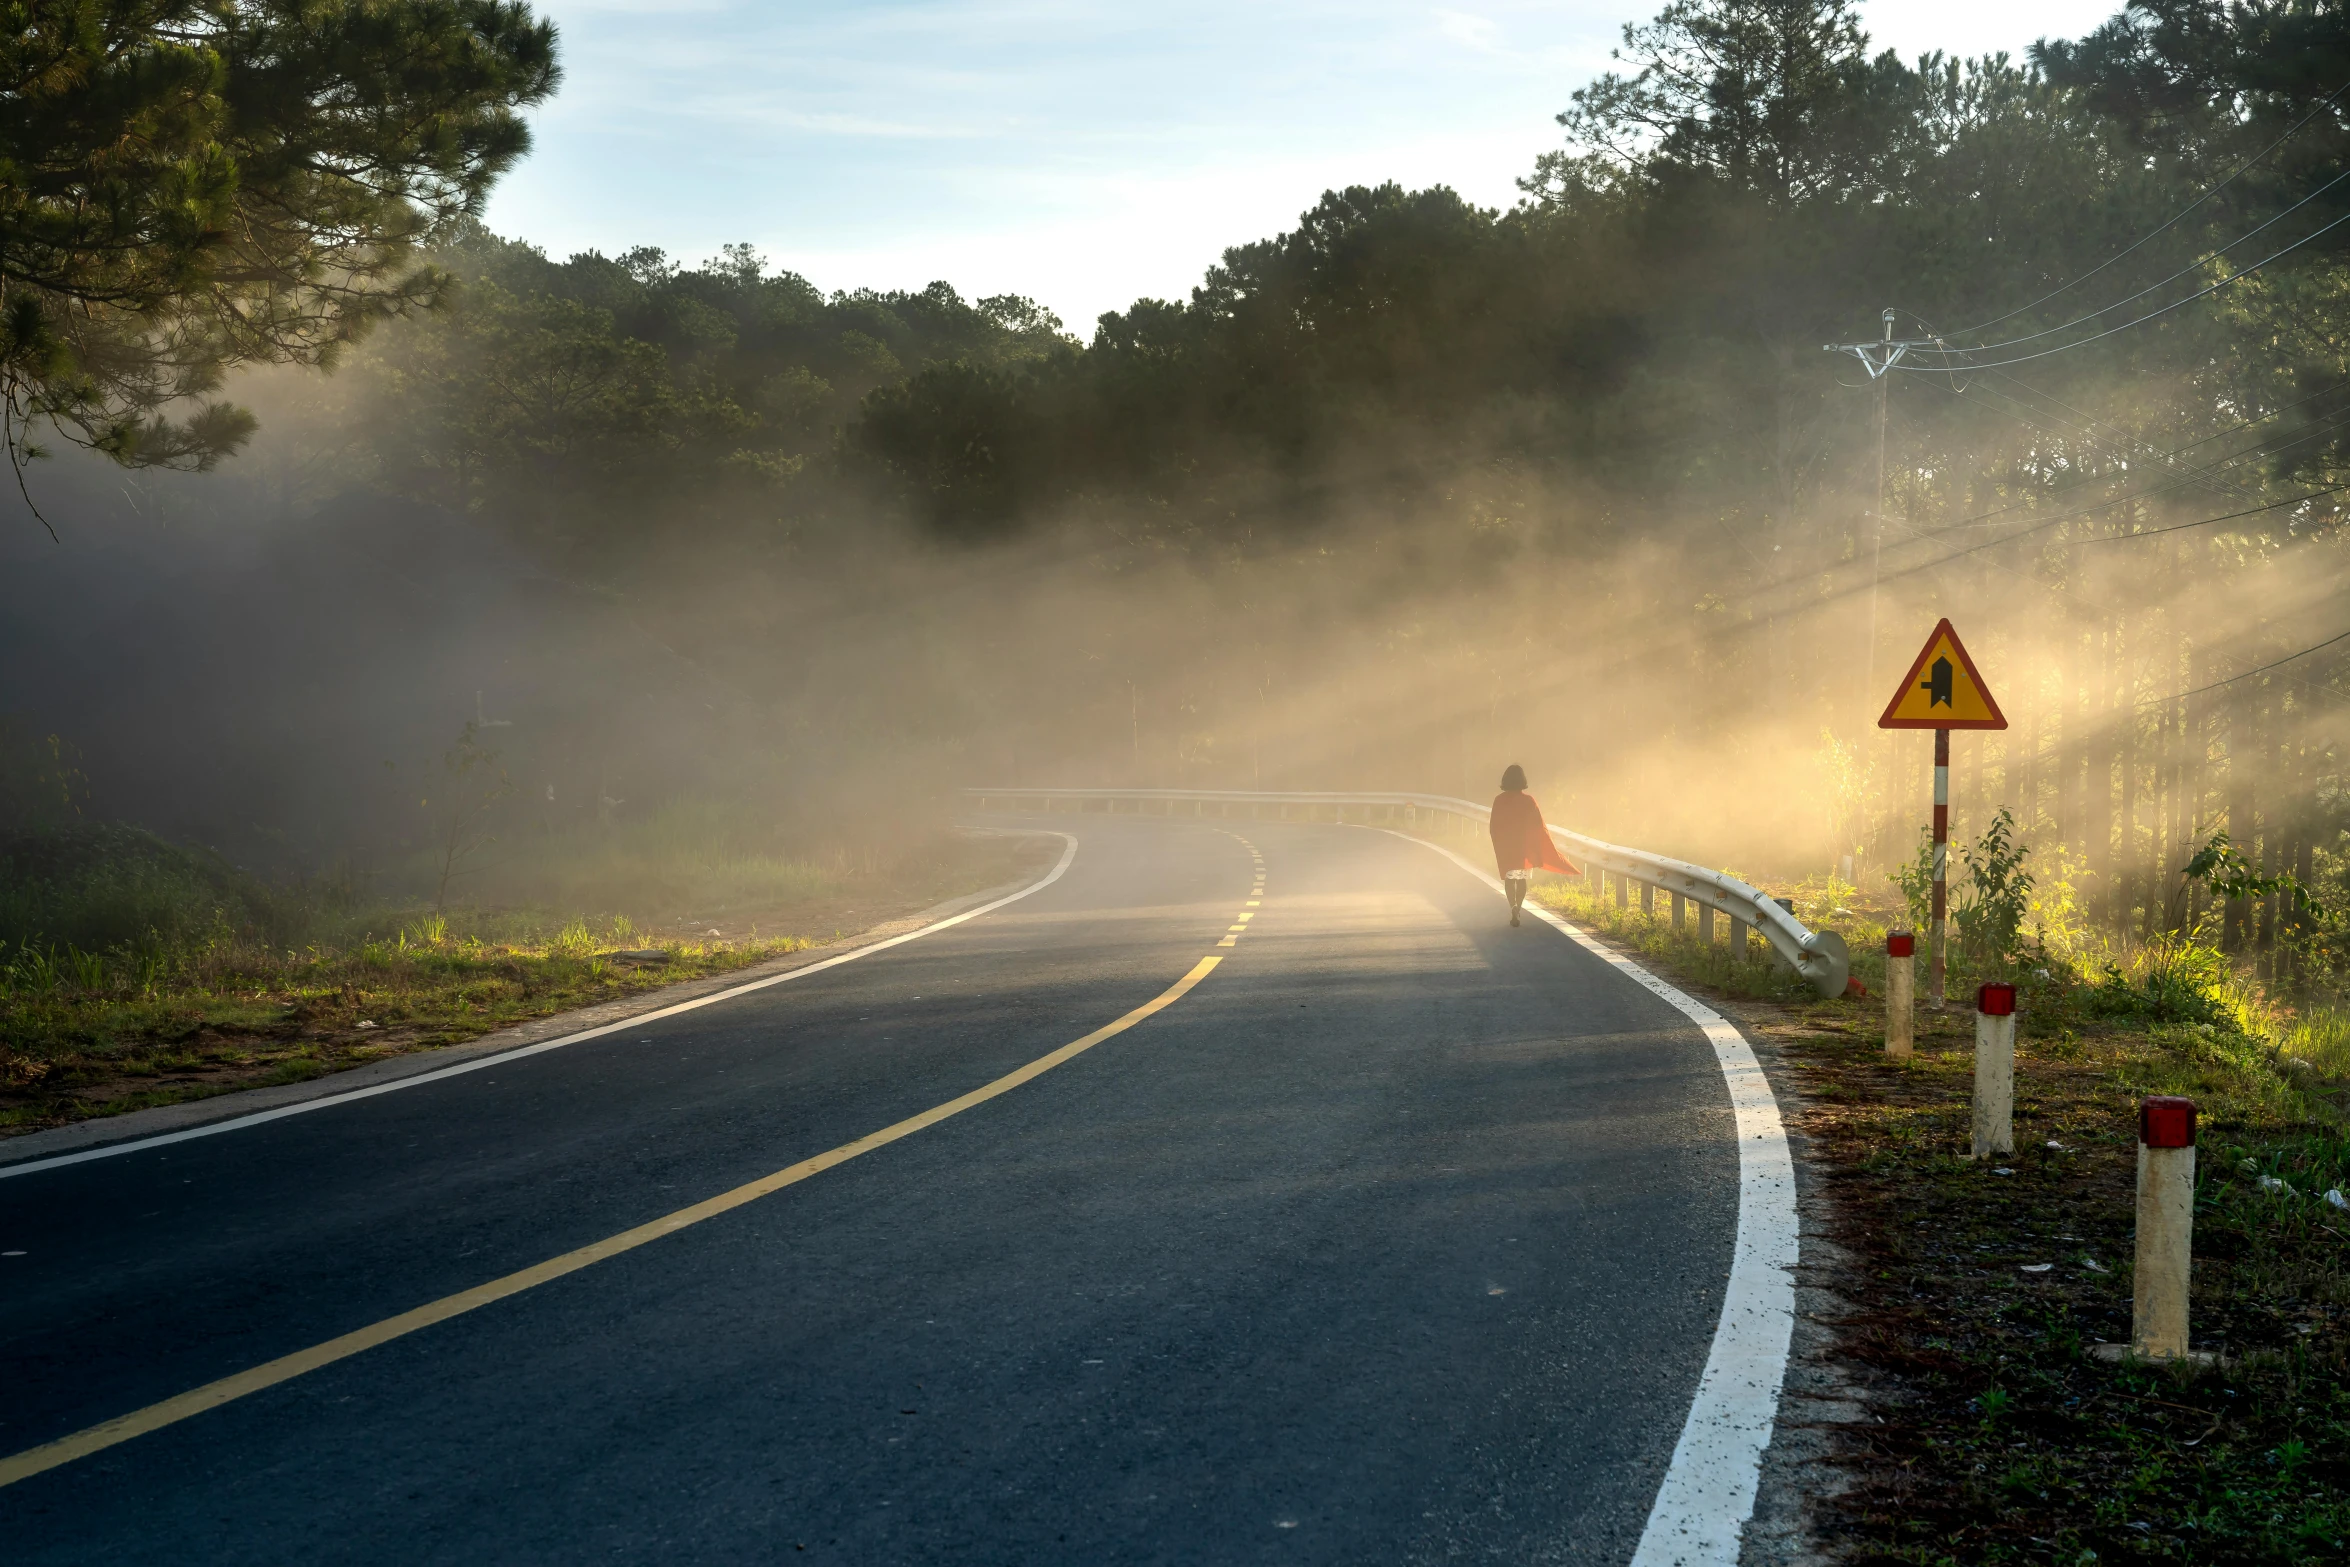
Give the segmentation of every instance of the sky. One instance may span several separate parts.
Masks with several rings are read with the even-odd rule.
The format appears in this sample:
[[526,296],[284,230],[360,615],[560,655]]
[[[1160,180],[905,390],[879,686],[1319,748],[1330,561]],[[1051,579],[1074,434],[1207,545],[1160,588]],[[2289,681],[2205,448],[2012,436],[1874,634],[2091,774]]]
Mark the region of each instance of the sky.
[[[823,288],[919,288],[942,278],[968,297],[1025,294],[1087,336],[1096,316],[1142,297],[1182,298],[1226,247],[1281,232],[1326,189],[1361,183],[1446,184],[1485,206],[1507,206],[1537,154],[1558,144],[1554,118],[1575,88],[1605,70],[1624,22],[1645,19],[1663,0],[1460,0],[1452,5],[1369,0],[1194,0],[1180,6],[1129,0],[539,0],[562,31],[565,86],[535,116],[535,150],[492,197],[490,225],[557,255],[655,245],[690,265],[737,241]],[[1970,54],[2021,51],[2039,36],[2078,36],[2118,9],[2118,0],[1877,0],[1862,12],[1876,46]]]

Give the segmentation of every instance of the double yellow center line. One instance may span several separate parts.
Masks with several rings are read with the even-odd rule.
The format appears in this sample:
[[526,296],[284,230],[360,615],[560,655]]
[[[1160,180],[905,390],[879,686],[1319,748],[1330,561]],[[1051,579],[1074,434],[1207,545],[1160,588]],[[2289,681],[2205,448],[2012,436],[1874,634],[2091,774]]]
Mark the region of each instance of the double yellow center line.
[[409,1334],[542,1285],[757,1200],[967,1111],[1030,1081],[1177,1003],[1222,961],[1209,954],[1165,992],[1110,1023],[964,1095],[778,1171],[610,1237],[42,1445],[0,1459],[1,1488],[218,1407]]

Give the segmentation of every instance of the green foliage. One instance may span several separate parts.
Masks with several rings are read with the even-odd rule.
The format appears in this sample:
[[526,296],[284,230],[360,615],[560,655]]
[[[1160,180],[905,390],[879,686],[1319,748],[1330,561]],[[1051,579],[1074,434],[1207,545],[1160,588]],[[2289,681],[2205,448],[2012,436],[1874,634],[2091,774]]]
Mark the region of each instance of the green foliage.
[[1865,745],[1840,739],[1832,729],[1822,729],[1816,758],[1827,783],[1830,843],[1837,852],[1859,854],[1863,849],[1863,825],[1875,780],[1874,754]]
[[477,209],[529,140],[521,110],[546,98],[557,81],[554,29],[514,0],[25,0],[0,29],[0,71],[9,87],[0,121],[0,273],[8,282],[0,323],[0,405],[11,462],[38,456],[30,426],[42,421],[124,462],[206,467],[246,439],[251,418],[217,401],[174,421],[164,410],[210,393],[230,366],[259,362],[321,363],[373,321],[433,302],[443,280],[416,260],[419,247]]
[[434,813],[437,863],[434,898],[435,913],[446,909],[451,883],[468,859],[496,839],[490,814],[496,805],[515,791],[510,780],[498,764],[498,751],[483,745],[477,723],[469,720],[443,759],[444,783],[435,795],[419,801],[421,807]]
[[2282,1054],[2308,1065],[2326,1079],[2350,1083],[2350,1013],[2338,1007],[2310,1007],[2292,1021],[2281,1042]]
[[0,724],[0,830],[54,826],[78,820],[88,791],[88,781],[80,769],[78,749],[54,733],[36,738],[22,737]]
[[1565,153],[1547,158],[1528,187],[1539,190],[1598,165],[1614,176],[1645,168],[1683,171],[1717,181],[1729,190],[1782,202],[1839,189],[1877,189],[1868,155],[1873,138],[1853,133],[1880,75],[1900,86],[1907,76],[1896,60],[1868,61],[1856,6],[1845,0],[1790,5],[1776,0],[1675,0],[1648,25],[1626,24],[1615,58],[1639,65],[1634,76],[1607,74],[1573,94],[1572,107],[1557,117],[1582,163]]
[[2227,832],[2218,832],[2196,850],[2180,873],[2186,880],[2206,886],[2214,896],[2231,900],[2257,899],[2281,893],[2286,895],[2297,912],[2315,918],[2333,919],[2331,913],[2321,907],[2309,891],[2292,873],[2264,874],[2234,846]]
[[[232,868],[125,828],[80,828],[13,848],[0,862],[0,889],[37,893],[35,935],[20,935],[26,903],[0,901],[8,939],[0,942],[0,1126],[50,1123],[352,1066],[385,1052],[461,1040],[507,1023],[752,963],[809,945],[807,938],[776,933],[801,916],[816,930],[836,925],[844,895],[871,919],[995,884],[1035,863],[1035,846],[1018,840],[932,839],[853,881],[810,865],[766,866],[762,877],[743,864],[665,865],[657,878],[624,859],[567,858],[597,898],[642,897],[643,920],[578,913],[579,904],[421,913],[413,901],[355,904],[332,886],[262,887]],[[656,900],[676,891],[707,917],[723,906],[737,935],[714,940],[703,918],[678,931],[674,905]],[[125,906],[116,892],[143,871],[152,872],[146,901]],[[709,846],[706,830],[673,825],[669,838]],[[126,1084],[168,1069],[175,1081],[146,1091]],[[662,847],[649,839],[634,846],[650,857]],[[630,948],[625,964],[603,949]]]
[[2086,1010],[2093,1016],[2132,1019],[2151,1024],[2181,1024],[2234,1027],[2236,1023],[2235,976],[2226,955],[2195,932],[2163,933],[2133,952],[2125,964],[2108,961],[2085,991]]
[[1930,828],[1921,828],[1918,848],[1910,860],[1893,868],[1892,878],[1903,897],[1913,931],[1923,932],[1930,922],[1934,864],[1934,847]]
[[88,952],[149,947],[176,948],[202,941],[219,929],[274,931],[282,920],[281,900],[260,882],[207,852],[169,843],[139,829],[115,824],[77,823],[21,830],[0,837],[0,948],[76,948]]
[[2013,813],[2003,805],[1975,844],[1960,848],[1967,875],[1951,915],[1961,950],[1978,966],[1986,968],[2018,960],[2021,932],[2029,912],[2034,879],[2024,868],[2031,850],[2016,837]]
[[433,258],[459,283],[455,309],[372,340],[351,364],[351,407],[324,417],[295,410],[285,419],[289,439],[367,466],[383,487],[462,510],[490,510],[544,546],[618,569],[676,530],[754,554],[777,547],[843,496],[820,481],[833,473],[835,435],[863,399],[934,371],[976,376],[1065,347],[1058,321],[1030,301],[1007,295],[968,302],[943,282],[917,292],[823,294],[797,275],[769,273],[747,246],[734,246],[698,268],[683,268],[649,247],[611,258],[590,251],[558,263],[534,249],[467,228]]
[[[695,267],[647,249],[555,259],[457,223],[432,254],[457,285],[453,310],[376,336],[349,357],[342,408],[301,436],[391,490],[494,516],[578,578],[645,595],[648,570],[689,559],[744,583],[790,582],[822,547],[853,557],[887,521],[978,544],[1050,527],[1097,546],[1112,564],[1177,552],[1222,561],[1389,528],[1401,539],[1382,564],[1422,586],[1451,570],[1488,581],[1516,556],[1603,560],[1636,536],[1662,580],[1690,582],[1688,629],[1708,637],[1801,614],[1835,593],[1866,545],[1855,483],[1875,459],[1863,403],[1818,345],[1872,329],[1886,296],[1956,321],[1998,313],[2102,262],[2259,144],[2284,90],[2178,75],[2164,91],[2170,142],[2148,157],[2149,119],[2124,106],[2114,83],[2213,55],[2207,34],[2248,37],[2249,24],[2174,6],[2125,48],[2063,57],[2063,86],[2025,64],[1872,53],[1846,0],[1679,0],[1626,36],[1622,70],[1582,90],[1513,210],[1481,209],[1449,190],[1366,184],[1328,192],[1283,233],[1229,249],[1184,299],[1145,299],[1101,317],[1083,344],[1023,298],[964,299],[951,288],[826,294],[737,246]],[[2333,376],[2315,301],[2243,297],[2050,362],[2045,395],[2080,400],[2151,448],[2198,443]],[[2126,467],[1969,397],[1907,424],[1903,511],[1922,529],[1985,494],[2022,513],[2060,483],[2098,491],[2129,482]],[[2031,531],[2002,565],[2061,579],[2081,561],[2061,533]],[[2234,187],[2172,231],[2181,254],[2240,228]],[[2099,274],[2114,298],[2176,267],[2169,240]],[[2292,29],[2311,52],[2284,75],[2323,74],[2333,35],[2298,13]],[[2292,464],[2331,461],[2332,428],[2313,423]],[[2251,50],[2230,45],[2226,69],[2258,72]],[[2341,138],[2322,123],[2309,137],[2318,159]]]

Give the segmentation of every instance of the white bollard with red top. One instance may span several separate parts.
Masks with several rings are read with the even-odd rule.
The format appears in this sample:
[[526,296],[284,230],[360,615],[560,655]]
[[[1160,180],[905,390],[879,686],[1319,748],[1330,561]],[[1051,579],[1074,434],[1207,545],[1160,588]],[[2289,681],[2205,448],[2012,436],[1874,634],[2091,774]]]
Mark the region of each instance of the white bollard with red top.
[[2010,984],[1988,983],[1980,987],[1977,994],[1972,1156],[1979,1159],[2015,1151],[2012,1124],[2016,988]]
[[1887,985],[1885,1054],[1897,1058],[1911,1057],[1914,1052],[1915,968],[1915,938],[1913,932],[1896,930],[1887,933]]
[[2150,1095],[2140,1109],[2132,1352],[2142,1358],[2160,1360],[2202,1359],[2190,1352],[2188,1336],[2197,1109],[2190,1098]]

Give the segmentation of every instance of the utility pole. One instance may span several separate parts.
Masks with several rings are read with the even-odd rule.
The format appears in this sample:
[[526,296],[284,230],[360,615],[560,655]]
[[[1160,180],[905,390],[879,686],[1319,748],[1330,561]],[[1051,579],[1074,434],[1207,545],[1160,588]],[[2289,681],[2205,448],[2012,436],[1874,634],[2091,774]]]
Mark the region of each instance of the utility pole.
[[1861,362],[1875,388],[1876,442],[1876,487],[1872,513],[1871,564],[1872,576],[1869,603],[1867,643],[1864,653],[1864,701],[1874,690],[1874,655],[1876,647],[1888,422],[1888,374],[1912,347],[1937,346],[1934,339],[1896,341],[1893,336],[1896,311],[1889,307],[1882,311],[1882,337],[1877,342],[1823,345],[1823,351],[1851,354]]
[[[1861,362],[1876,390],[1876,485],[1871,517],[1871,580],[1863,664],[1863,711],[1875,697],[1874,658],[1877,646],[1890,373],[1912,347],[1941,347],[1939,339],[1896,340],[1893,335],[1897,311],[1888,306],[1881,313],[1882,335],[1876,342],[1822,345],[1825,352],[1851,354]],[[1862,825],[1864,842],[1868,831],[1865,796]]]
[[1864,701],[1874,693],[1874,655],[1877,643],[1883,512],[1885,484],[1889,389],[1887,374],[1893,362],[1892,338],[1896,312],[1888,306],[1882,314],[1881,370],[1873,376],[1876,396],[1876,459],[1875,496],[1872,509],[1871,584],[1864,665]]

